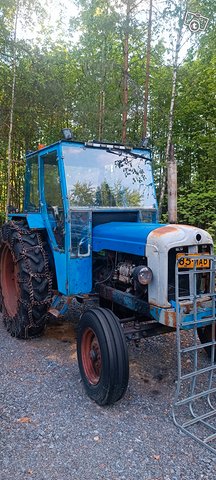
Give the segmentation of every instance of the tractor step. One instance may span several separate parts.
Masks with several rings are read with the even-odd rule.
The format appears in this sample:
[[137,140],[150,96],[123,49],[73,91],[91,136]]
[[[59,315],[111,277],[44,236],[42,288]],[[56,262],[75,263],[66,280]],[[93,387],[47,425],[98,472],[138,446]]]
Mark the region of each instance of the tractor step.
[[[215,283],[215,277],[216,257],[209,255],[210,267],[206,273],[205,286],[208,282],[208,292],[202,293],[200,287],[203,271],[197,267],[197,261],[194,262],[194,268],[182,271],[176,263],[176,302],[177,330],[176,334],[177,340],[177,352],[178,374],[175,399],[173,406],[173,415],[174,423],[185,433],[189,435],[211,451],[216,453],[216,336],[216,328],[215,305],[216,300]],[[183,319],[183,310],[180,303],[186,298],[181,296],[179,287],[181,275],[188,276],[188,283],[190,291],[189,299],[192,304],[193,322],[189,331],[184,330],[185,323]],[[210,300],[212,314],[209,318],[209,311],[206,317],[202,317],[202,328],[199,327],[199,306],[200,299],[204,298],[207,294]],[[199,338],[201,338],[201,344]]]
[[52,300],[52,303],[47,313],[49,313],[57,318],[65,315],[71,306],[80,311],[80,315],[87,308],[92,308],[98,305],[98,295],[92,294],[86,295],[88,294],[70,296],[66,296],[56,293],[55,293]]
[[57,309],[53,308],[49,308],[48,313],[52,315],[57,318],[60,316],[61,316],[60,311]]
[[48,313],[49,313],[57,318],[60,316],[62,316],[66,313],[68,309],[70,304],[73,303],[73,298],[64,296],[59,294],[55,294],[53,297],[51,306],[50,307],[48,311]]

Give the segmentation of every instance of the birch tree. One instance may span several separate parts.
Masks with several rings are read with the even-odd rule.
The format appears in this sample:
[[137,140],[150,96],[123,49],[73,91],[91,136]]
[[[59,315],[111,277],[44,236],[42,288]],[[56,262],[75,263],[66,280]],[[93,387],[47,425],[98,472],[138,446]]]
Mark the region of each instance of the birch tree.
[[122,116],[122,143],[125,144],[127,140],[127,131],[128,109],[128,89],[129,81],[128,83],[129,73],[129,42],[131,23],[132,17],[136,12],[137,9],[143,0],[133,1],[135,0],[122,0],[122,3],[125,5],[126,9],[124,25],[124,38],[123,42],[124,46],[123,51],[124,49],[123,73],[123,102],[122,111],[123,109]]
[[[173,57],[173,63],[172,86],[171,99],[169,112],[169,116],[167,136],[166,150],[165,157],[165,163],[160,194],[159,205],[159,216],[160,216],[166,188],[167,170],[169,169],[173,172],[177,181],[176,172],[175,157],[171,153],[172,136],[173,132],[174,114],[175,101],[177,84],[177,78],[179,55],[183,33],[184,21],[184,16],[186,8],[186,2],[181,1],[177,4],[171,1],[169,6],[171,10],[172,16],[175,20],[176,16],[178,20],[177,22],[176,37],[174,46]],[[176,216],[177,210],[172,206],[172,212],[169,219],[170,223],[175,223],[177,220]],[[172,191],[169,190],[168,197],[171,203],[174,196],[174,191],[177,186],[177,184],[171,186]],[[171,176],[169,174],[169,178],[172,184]],[[174,182],[174,178],[172,177],[172,178]],[[169,213],[169,207],[168,210]]]

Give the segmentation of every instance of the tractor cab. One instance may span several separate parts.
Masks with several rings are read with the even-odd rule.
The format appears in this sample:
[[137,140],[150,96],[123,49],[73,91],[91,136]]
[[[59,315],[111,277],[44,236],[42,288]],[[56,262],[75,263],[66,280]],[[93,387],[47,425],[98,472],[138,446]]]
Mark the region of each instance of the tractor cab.
[[50,246],[53,253],[59,292],[68,295],[82,293],[89,293],[92,289],[92,233],[95,226],[110,222],[144,222],[155,223],[157,215],[157,205],[151,165],[151,150],[141,148],[135,149],[116,144],[108,144],[93,142],[80,143],[64,140],[27,155],[27,160],[24,209],[29,227],[46,229]]

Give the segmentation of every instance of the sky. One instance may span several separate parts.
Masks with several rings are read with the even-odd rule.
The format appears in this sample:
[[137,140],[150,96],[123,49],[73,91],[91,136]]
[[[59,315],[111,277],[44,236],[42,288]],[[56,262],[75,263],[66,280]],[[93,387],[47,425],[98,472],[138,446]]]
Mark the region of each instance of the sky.
[[[70,17],[78,15],[78,8],[72,0],[64,0],[60,1],[56,0],[47,0],[44,3],[44,7],[47,12],[47,16],[45,21],[45,25],[49,27],[49,26],[54,28],[60,17],[65,25],[66,30],[69,24]],[[34,20],[34,26],[27,27],[26,24],[24,29],[20,22],[18,28],[18,37],[33,40],[36,38],[39,31],[39,25],[36,14]],[[142,0],[139,5],[137,10],[139,19],[146,18],[148,13],[149,0]],[[153,14],[162,10],[166,0],[153,0]],[[139,0],[137,3],[139,4]]]
[[[63,24],[65,25],[65,32],[69,25],[69,21],[72,16],[76,16],[78,13],[78,9],[72,0],[56,1],[58,0],[48,0],[44,3],[43,7],[46,11],[46,17],[44,21],[44,27],[47,29],[53,29],[53,32],[51,36],[54,41],[56,39],[55,28],[61,16]],[[20,22],[18,22],[18,26],[17,33],[19,39],[23,39],[35,42],[40,34],[40,28],[38,20],[36,13],[33,17],[33,23],[29,26],[25,24],[25,28],[23,28],[23,24]]]
[[[51,41],[55,41],[57,37],[56,31],[56,27],[60,18],[65,28],[63,28],[62,36],[62,40],[64,40],[64,31],[66,32],[65,39],[67,39],[69,22],[70,18],[76,16],[78,13],[78,9],[73,0],[64,0],[60,1],[56,0],[46,0],[44,7],[47,13],[44,22],[44,29],[49,32]],[[35,15],[33,21],[33,25],[29,26],[25,24],[25,29],[21,22],[18,23],[18,38],[27,40],[38,43],[40,38],[40,34],[41,34],[37,15]],[[191,36],[188,28],[185,26],[185,36],[182,47],[180,52],[179,61],[182,62],[190,45],[190,40],[188,40]],[[148,14],[149,0],[143,0],[138,7],[138,19],[147,18]],[[153,0],[153,17],[159,13],[161,13],[165,5],[165,0]],[[166,45],[169,46],[170,42],[169,36],[170,32],[164,30],[162,35]],[[79,38],[79,31],[73,37],[73,42],[78,42]],[[169,62],[172,60],[168,53],[165,61]]]

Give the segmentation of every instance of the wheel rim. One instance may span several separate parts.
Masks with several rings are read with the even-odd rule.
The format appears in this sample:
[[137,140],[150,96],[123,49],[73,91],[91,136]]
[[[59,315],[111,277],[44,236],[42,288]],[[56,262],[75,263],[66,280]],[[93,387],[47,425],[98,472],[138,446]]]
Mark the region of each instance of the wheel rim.
[[81,349],[82,363],[84,370],[85,374],[90,384],[94,385],[98,384],[101,374],[102,367],[101,352],[99,342],[97,337],[94,331],[90,328],[87,328],[84,333],[82,339]]
[[1,259],[1,284],[2,294],[4,302],[5,307],[9,316],[14,317],[16,314],[18,309],[19,287],[17,278],[18,268],[16,263],[15,265],[12,255],[11,251],[6,244],[2,252]]

